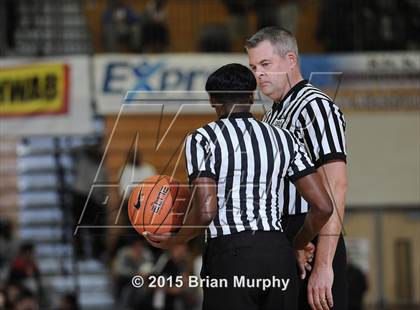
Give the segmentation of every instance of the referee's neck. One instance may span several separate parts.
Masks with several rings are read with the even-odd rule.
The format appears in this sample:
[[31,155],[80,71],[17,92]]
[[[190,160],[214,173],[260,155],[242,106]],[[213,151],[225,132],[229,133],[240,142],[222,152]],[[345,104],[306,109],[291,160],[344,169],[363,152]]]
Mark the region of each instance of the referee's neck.
[[238,113],[249,113],[250,111],[250,105],[246,105],[240,104],[236,105],[232,104],[229,104],[221,106],[217,109],[216,107],[216,112],[219,118],[229,115],[235,114]]
[[276,99],[272,98],[275,104],[278,103],[279,103],[286,98],[296,85],[303,81],[305,81],[304,80],[303,76],[299,73],[294,76],[292,75],[287,75],[286,85],[285,86],[280,95],[281,96],[275,96],[277,97]]

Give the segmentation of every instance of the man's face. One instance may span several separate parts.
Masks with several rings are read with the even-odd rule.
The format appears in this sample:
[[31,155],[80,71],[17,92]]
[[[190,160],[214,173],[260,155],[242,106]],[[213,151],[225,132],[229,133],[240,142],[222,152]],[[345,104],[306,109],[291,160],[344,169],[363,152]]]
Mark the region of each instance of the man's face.
[[271,43],[268,40],[260,42],[255,48],[248,48],[249,65],[256,78],[258,86],[263,93],[265,95],[274,100],[277,100],[283,97],[290,86],[288,76],[292,67],[292,66],[287,56],[281,56],[276,53]]

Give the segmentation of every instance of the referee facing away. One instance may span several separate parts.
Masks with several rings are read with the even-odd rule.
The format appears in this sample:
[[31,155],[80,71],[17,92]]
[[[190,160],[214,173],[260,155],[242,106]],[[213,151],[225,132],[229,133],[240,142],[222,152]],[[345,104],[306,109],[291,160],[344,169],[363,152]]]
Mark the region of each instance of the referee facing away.
[[[259,31],[249,39],[246,43],[250,66],[257,80],[260,90],[274,101],[272,108],[265,115],[262,121],[280,128],[287,129],[305,145],[306,149],[316,167],[318,173],[334,204],[334,212],[329,221],[322,229],[316,241],[316,254],[310,277],[305,279],[300,292],[299,301],[299,309],[327,309],[332,308],[341,310],[347,308],[346,265],[346,255],[344,242],[341,232],[344,213],[345,196],[347,188],[345,130],[345,121],[340,110],[329,97],[303,79],[300,71],[298,59],[298,49],[295,37],[289,31],[276,27],[268,27]],[[299,194],[299,189],[292,182],[285,182],[281,195],[284,202],[284,228],[289,239],[293,239],[304,221],[306,213],[314,206],[305,197]]]
[[[193,206],[188,214],[184,225],[175,236],[147,234],[148,242],[157,247],[166,248],[173,244],[186,242],[206,230],[207,240],[203,256],[202,279],[226,279],[228,285],[216,287],[204,285],[203,309],[255,310],[282,309],[289,310],[297,308],[298,284],[294,252],[282,229],[280,217],[287,202],[281,194],[286,183],[290,181],[312,206],[294,240],[294,249],[306,255],[307,261],[311,261],[311,251],[310,242],[327,222],[333,211],[332,202],[304,149],[290,133],[255,119],[250,112],[256,81],[251,71],[241,64],[229,64],[218,69],[207,79],[206,88],[219,119],[196,130],[186,138],[185,151],[189,181],[193,188]],[[273,283],[273,278],[279,279],[276,284],[264,289],[256,279],[267,279]],[[235,287],[234,278],[244,278],[241,287]],[[287,288],[279,286],[280,278],[288,282]]]

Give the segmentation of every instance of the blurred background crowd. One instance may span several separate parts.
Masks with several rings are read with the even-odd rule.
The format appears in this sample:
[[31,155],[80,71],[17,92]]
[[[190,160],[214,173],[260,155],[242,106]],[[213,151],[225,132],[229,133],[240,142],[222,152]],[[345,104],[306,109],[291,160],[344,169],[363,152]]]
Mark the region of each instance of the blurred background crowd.
[[300,0],[296,1],[284,0],[279,1],[269,0],[236,0],[194,1],[146,0],[142,1],[114,0],[52,1],[44,0],[3,0],[0,5],[2,25],[0,36],[0,55],[51,55],[75,53],[125,52],[140,53],[185,52],[243,52],[243,40],[256,30],[269,25],[281,26],[294,32],[299,39],[302,52],[339,51],[373,51],[419,49],[418,33],[420,28],[418,18],[420,11],[419,1],[414,0],[380,0],[364,1],[360,0],[344,1],[324,0],[320,1]]
[[[370,69],[384,68],[385,82],[395,79],[400,87],[395,93],[408,91],[413,101],[398,101],[391,113],[370,107],[364,112],[344,111],[350,128],[350,184],[356,189],[350,193],[348,219],[344,224],[349,252],[348,280],[350,292],[349,309],[417,309],[420,304],[420,248],[415,238],[420,235],[420,159],[419,143],[420,137],[419,95],[420,67],[420,1],[414,0],[297,0],[1,0],[0,6],[0,124],[0,230],[0,309],[26,310],[39,309],[145,309],[162,310],[200,309],[201,291],[197,288],[182,287],[134,288],[131,282],[133,275],[179,276],[200,275],[202,239],[164,251],[152,248],[130,227],[125,209],[129,184],[155,174],[167,174],[179,136],[213,119],[213,115],[190,115],[175,125],[173,139],[170,133],[160,149],[164,154],[155,154],[155,141],[172,121],[169,115],[138,116],[130,115],[119,118],[119,136],[113,136],[119,108],[109,112],[105,96],[115,94],[120,100],[109,99],[120,105],[124,94],[118,91],[119,82],[133,79],[123,71],[133,63],[140,90],[151,90],[151,85],[143,81],[163,64],[158,61],[155,68],[142,59],[142,55],[164,61],[181,53],[183,58],[172,58],[182,68],[190,66],[189,56],[204,53],[208,57],[224,57],[244,53],[244,40],[262,27],[272,25],[285,27],[296,34],[300,53],[318,55],[358,53],[362,58],[378,52],[368,63]],[[48,63],[63,62],[64,82],[66,100],[63,110],[51,112],[37,124],[39,110],[21,114],[18,110],[2,108],[15,99],[26,104],[38,85],[32,84],[30,94],[11,84],[25,74],[7,72],[40,61]],[[183,71],[167,71],[158,83],[163,91],[167,85],[179,87]],[[78,110],[83,111],[66,126],[62,118],[50,126],[45,120]],[[204,73],[199,70],[186,77],[187,90],[192,90],[194,77]],[[376,166],[377,152],[384,153],[383,163]],[[372,142],[368,134],[381,135],[383,140]],[[182,165],[176,173],[180,179],[186,180]],[[37,68],[26,71],[28,75],[44,71]],[[135,135],[139,128],[146,132],[146,137]],[[76,67],[86,69],[83,74],[76,75]],[[82,130],[85,118],[90,130]],[[34,119],[34,127],[22,128]],[[107,144],[114,137],[113,145]],[[133,152],[138,143],[139,151]]]

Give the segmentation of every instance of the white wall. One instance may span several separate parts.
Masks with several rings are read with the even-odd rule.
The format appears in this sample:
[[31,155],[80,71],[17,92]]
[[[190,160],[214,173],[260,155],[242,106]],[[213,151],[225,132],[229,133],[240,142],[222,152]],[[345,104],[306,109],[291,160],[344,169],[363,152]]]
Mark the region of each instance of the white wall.
[[347,137],[349,185],[347,200],[347,205],[408,204],[420,204],[420,111],[394,112],[356,112],[344,111],[347,122]]

